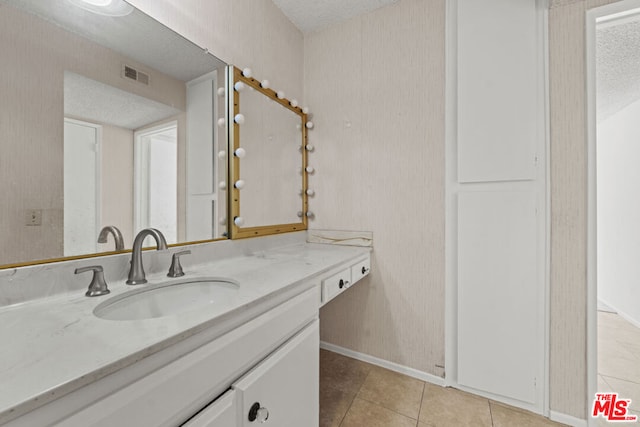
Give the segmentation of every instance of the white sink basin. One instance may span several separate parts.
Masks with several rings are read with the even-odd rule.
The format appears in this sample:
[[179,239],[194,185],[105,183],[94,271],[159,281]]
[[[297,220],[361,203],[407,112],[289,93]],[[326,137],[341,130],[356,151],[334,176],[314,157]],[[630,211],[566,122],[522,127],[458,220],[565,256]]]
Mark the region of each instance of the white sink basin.
[[148,319],[176,315],[184,312],[202,308],[215,309],[223,307],[231,302],[237,293],[239,286],[236,282],[227,279],[211,278],[187,278],[180,280],[142,287],[111,298],[98,305],[93,312],[96,317],[111,320],[135,320]]

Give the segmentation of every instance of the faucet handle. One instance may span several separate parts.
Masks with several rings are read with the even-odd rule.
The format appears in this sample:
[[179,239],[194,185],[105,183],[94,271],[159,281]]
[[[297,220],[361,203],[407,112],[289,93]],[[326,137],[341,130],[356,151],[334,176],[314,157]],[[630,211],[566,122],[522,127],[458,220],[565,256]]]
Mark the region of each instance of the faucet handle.
[[86,267],[78,268],[75,270],[75,274],[83,273],[89,271],[93,271],[94,273],[92,279],[85,296],[90,297],[98,296],[103,295],[110,293],[105,280],[102,266],[90,266]]
[[191,254],[191,250],[186,250],[178,252],[173,254],[172,259],[171,265],[169,271],[167,275],[169,277],[179,277],[184,276],[184,272],[180,263],[180,256],[183,255]]

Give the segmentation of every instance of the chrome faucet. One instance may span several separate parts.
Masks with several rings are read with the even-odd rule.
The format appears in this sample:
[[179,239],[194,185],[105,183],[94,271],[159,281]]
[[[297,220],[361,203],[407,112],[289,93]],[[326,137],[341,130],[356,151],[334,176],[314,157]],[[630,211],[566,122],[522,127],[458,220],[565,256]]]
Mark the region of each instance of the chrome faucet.
[[136,236],[134,240],[132,252],[131,265],[126,284],[130,285],[134,285],[147,283],[142,261],[142,246],[144,241],[147,236],[151,236],[156,240],[157,250],[166,250],[167,246],[166,241],[163,235],[158,229],[148,228],[140,231]]
[[100,232],[97,242],[100,243],[107,243],[107,238],[109,234],[113,235],[115,243],[115,251],[120,251],[124,250],[124,242],[122,234],[119,229],[115,226],[104,226]]

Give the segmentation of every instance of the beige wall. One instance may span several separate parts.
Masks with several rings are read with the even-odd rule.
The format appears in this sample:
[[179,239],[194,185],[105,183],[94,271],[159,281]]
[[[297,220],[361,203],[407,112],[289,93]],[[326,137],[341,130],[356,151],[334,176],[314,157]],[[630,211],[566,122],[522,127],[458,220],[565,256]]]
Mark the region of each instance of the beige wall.
[[374,243],[372,274],[364,286],[354,287],[321,310],[321,339],[345,347],[438,376],[444,373],[444,170],[445,0],[402,0],[390,6],[305,37],[305,98],[310,107],[315,125],[308,138],[317,148],[308,158],[317,173],[309,181],[317,196],[310,199],[310,209],[316,213],[316,219],[309,224],[311,228],[373,231]]
[[585,61],[585,12],[591,8],[614,2],[610,0],[556,0],[551,2],[549,18],[550,66],[551,162],[551,267],[550,402],[551,409],[580,418],[587,417],[586,321],[587,317],[587,151],[586,128]]
[[272,88],[284,91],[288,98],[301,100],[303,96],[303,38],[301,33],[270,0],[130,0],[132,4],[202,47],[207,49],[222,60],[241,68],[250,67],[257,79],[269,79]]

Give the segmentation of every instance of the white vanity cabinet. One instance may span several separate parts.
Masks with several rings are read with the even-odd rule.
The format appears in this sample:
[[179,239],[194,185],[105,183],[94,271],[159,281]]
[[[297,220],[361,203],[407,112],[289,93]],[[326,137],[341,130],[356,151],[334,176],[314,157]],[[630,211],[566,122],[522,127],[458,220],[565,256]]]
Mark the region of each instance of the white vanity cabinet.
[[[12,427],[55,425],[60,427],[115,426],[165,427],[182,425],[193,426],[228,427],[243,426],[250,407],[255,401],[265,404],[274,418],[280,421],[267,424],[280,427],[289,426],[315,426],[313,422],[298,423],[301,411],[318,421],[318,359],[319,337],[317,324],[319,289],[315,286],[206,343],[175,359],[170,346],[168,357],[158,354],[153,357],[166,357],[166,362],[158,369],[141,374],[151,361],[144,359],[137,363],[41,407],[6,424]],[[294,411],[288,412],[292,405],[296,407]]]
[[325,304],[369,274],[370,270],[370,257],[368,254],[366,257],[358,261],[339,268],[337,272],[331,272],[321,280],[321,305]]

